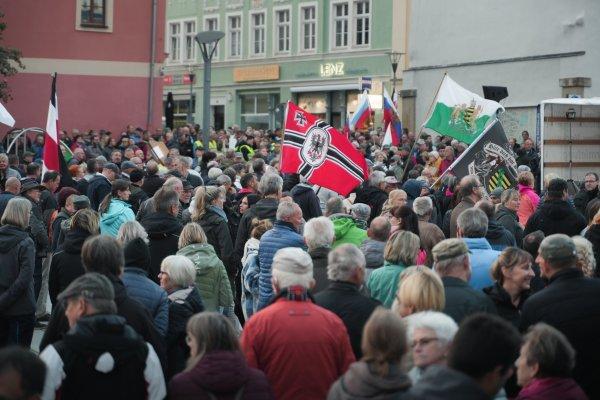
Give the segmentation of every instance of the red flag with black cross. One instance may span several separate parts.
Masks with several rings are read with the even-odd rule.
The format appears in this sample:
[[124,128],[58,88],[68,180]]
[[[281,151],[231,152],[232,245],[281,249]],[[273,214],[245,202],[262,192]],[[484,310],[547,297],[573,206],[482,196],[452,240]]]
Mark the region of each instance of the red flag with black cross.
[[325,122],[288,101],[285,116],[285,129],[282,148],[281,165],[281,173],[298,173],[307,178],[308,182],[327,188],[345,196],[362,183],[368,176],[367,164],[363,155],[352,146],[349,139]]

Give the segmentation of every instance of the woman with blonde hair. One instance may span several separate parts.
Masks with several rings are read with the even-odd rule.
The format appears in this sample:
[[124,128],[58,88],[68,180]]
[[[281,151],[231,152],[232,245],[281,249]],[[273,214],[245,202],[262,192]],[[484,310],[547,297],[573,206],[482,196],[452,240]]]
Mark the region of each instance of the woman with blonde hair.
[[415,264],[420,248],[420,241],[418,236],[411,232],[407,231],[398,231],[389,238],[384,249],[384,266],[376,269],[370,274],[367,282],[367,286],[373,298],[380,301],[386,308],[390,308],[394,300],[397,291],[400,274],[408,267]]
[[594,277],[596,273],[596,260],[594,254],[593,246],[591,242],[585,238],[580,236],[576,236],[572,238],[576,248],[577,256],[575,267],[583,272],[584,276],[589,277]]
[[191,317],[187,324],[187,332],[186,341],[190,349],[190,356],[185,370],[174,376],[169,385],[169,398],[173,400],[210,400],[218,398],[247,399],[261,399],[270,400],[275,398],[265,374],[260,370],[249,367],[241,350],[236,330],[227,319],[218,313],[210,312],[202,312]]
[[525,171],[518,174],[517,181],[518,179],[518,188],[520,195],[520,203],[517,212],[521,225],[526,226],[527,222],[530,217],[536,210],[540,201],[540,198],[534,190],[534,183],[535,183],[533,174],[529,171]]
[[399,316],[403,318],[418,312],[427,311],[443,311],[445,304],[445,294],[443,284],[439,276],[429,268],[425,266],[419,265],[410,267],[405,270],[401,273],[398,289],[392,310],[396,312]]
[[386,217],[391,223],[392,217],[390,212],[393,208],[405,205],[407,204],[407,198],[408,200],[407,194],[404,190],[400,189],[396,189],[389,192],[388,198],[385,202],[382,207],[382,211],[380,215]]
[[403,394],[411,387],[411,382],[408,376],[404,371],[402,361],[408,350],[405,327],[399,316],[389,310],[384,309],[380,307],[373,312],[365,325],[362,340],[362,346],[363,357],[358,361],[350,365],[348,371],[333,384],[328,394],[327,400],[348,399],[403,399]]

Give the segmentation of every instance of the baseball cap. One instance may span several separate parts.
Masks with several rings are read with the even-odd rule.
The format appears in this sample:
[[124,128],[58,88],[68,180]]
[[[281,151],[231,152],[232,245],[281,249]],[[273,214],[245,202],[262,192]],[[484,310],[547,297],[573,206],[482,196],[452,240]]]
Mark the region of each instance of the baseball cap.
[[121,169],[124,170],[137,168],[137,167],[133,162],[129,161],[124,161],[121,165]]
[[569,236],[562,234],[554,234],[545,238],[541,243],[539,249],[539,253],[543,259],[551,261],[558,260],[567,260],[576,257],[576,248],[573,240]]
[[437,262],[445,260],[454,258],[468,253],[468,248],[464,241],[460,239],[452,238],[454,239],[447,239],[440,242],[432,248],[432,253],[434,262]]
[[91,207],[90,201],[88,197],[84,195],[76,195],[73,199],[73,205],[75,210],[87,209]]
[[[112,171],[116,174],[119,174],[120,172],[119,168],[116,164],[112,163],[106,163],[105,165],[104,163],[103,169],[108,169]],[[135,168],[135,165],[134,166]]]

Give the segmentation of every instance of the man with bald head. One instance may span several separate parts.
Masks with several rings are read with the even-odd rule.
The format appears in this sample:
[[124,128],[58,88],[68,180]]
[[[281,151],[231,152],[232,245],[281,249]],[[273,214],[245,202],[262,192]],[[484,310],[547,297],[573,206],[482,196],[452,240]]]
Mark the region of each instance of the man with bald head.
[[385,246],[391,230],[391,225],[388,219],[380,216],[373,219],[367,231],[368,238],[364,240],[360,246],[360,249],[364,254],[366,261],[367,274],[374,269],[381,267],[384,263],[383,254]]
[[451,214],[450,227],[450,237],[454,238],[457,237],[457,220],[459,215],[468,208],[474,207],[477,202],[482,199],[484,194],[482,186],[477,175],[468,175],[460,179],[459,188],[462,199],[460,203],[454,208]]
[[15,177],[9,177],[5,183],[5,189],[0,195],[0,217],[1,217],[8,203],[8,201],[19,194],[21,189],[21,184],[19,179]]

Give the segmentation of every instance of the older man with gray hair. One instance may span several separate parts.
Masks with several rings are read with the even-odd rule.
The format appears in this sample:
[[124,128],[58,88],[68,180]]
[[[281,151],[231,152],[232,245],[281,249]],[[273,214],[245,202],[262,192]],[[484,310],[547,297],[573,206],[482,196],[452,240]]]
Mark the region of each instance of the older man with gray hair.
[[598,380],[600,373],[600,280],[583,277],[583,272],[575,267],[576,259],[576,245],[569,236],[562,234],[554,234],[545,238],[540,245],[536,262],[540,267],[542,276],[548,279],[548,286],[527,299],[522,309],[520,330],[524,332],[531,326],[539,322],[544,322],[556,328],[566,336],[576,351],[576,366],[573,372],[573,377],[584,390],[590,399],[600,399],[600,384]]
[[284,248],[277,251],[272,262],[273,269],[271,282],[276,294],[274,302],[262,311],[254,315],[245,325],[241,339],[241,346],[249,366],[264,371],[277,398],[284,399],[325,399],[330,387],[346,370],[355,359],[344,324],[339,317],[315,304],[311,301],[308,291],[313,284],[313,266],[310,256],[300,248]]
[[425,251],[427,255],[425,263],[427,266],[431,266],[433,261],[432,253],[431,252],[433,247],[438,243],[445,239],[445,236],[442,230],[436,225],[429,222],[433,211],[433,203],[431,198],[427,196],[415,198],[412,207],[418,218],[418,225],[422,247]]
[[466,175],[460,181],[459,188],[462,198],[459,204],[454,207],[451,213],[450,222],[450,237],[457,237],[457,220],[460,214],[467,209],[474,207],[476,202],[480,200],[483,196],[483,188],[477,175]]
[[472,275],[469,284],[477,290],[481,290],[485,287],[493,285],[490,270],[492,265],[501,253],[493,249],[485,237],[487,233],[488,225],[488,217],[480,208],[470,208],[461,213],[457,221],[457,231],[458,237],[463,239],[469,250],[470,261],[472,270]]
[[260,240],[258,255],[259,263],[259,296],[257,308],[259,310],[270,304],[273,293],[273,289],[271,281],[272,267],[273,259],[278,250],[289,247],[294,247],[305,249],[304,238],[297,232],[302,222],[302,211],[298,205],[289,201],[281,201],[277,209],[276,220],[272,228],[263,235]]
[[380,215],[384,204],[388,198],[388,193],[384,190],[385,186],[385,173],[381,171],[373,171],[369,177],[366,187],[358,192],[355,203],[363,203],[369,205],[371,209],[371,212],[369,221]]
[[312,291],[313,295],[319,292],[327,287],[329,283],[327,276],[328,255],[335,237],[333,224],[329,218],[325,217],[318,217],[309,220],[304,227],[303,235],[308,248],[308,252],[313,262],[313,273],[315,281],[315,285]]
[[358,227],[365,230],[368,228],[368,222],[370,219],[371,208],[367,204],[361,203],[354,203],[351,208],[351,215],[354,219]]
[[365,258],[360,250],[352,244],[343,244],[330,252],[327,272],[331,283],[328,288],[314,296],[317,304],[333,312],[341,318],[348,331],[353,351],[358,360],[362,357],[361,344],[363,327],[375,308],[382,304],[377,301],[361,294],[360,290],[364,283],[366,274],[365,265]]
[[364,280],[367,280],[369,273],[373,270],[380,267],[384,264],[384,249],[391,232],[391,225],[389,220],[385,217],[380,216],[373,219],[367,231],[368,238],[361,243],[359,247],[363,254],[366,260],[367,275]]

